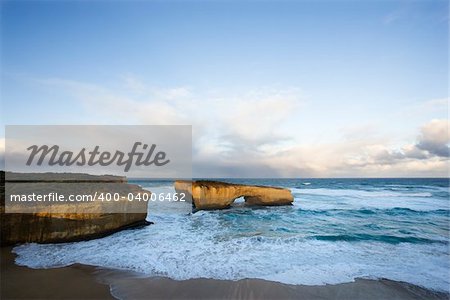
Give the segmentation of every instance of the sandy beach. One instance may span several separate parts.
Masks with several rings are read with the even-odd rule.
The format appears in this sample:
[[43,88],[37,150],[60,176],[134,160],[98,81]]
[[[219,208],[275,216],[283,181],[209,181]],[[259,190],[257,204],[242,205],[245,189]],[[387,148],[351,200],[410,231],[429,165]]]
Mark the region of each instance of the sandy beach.
[[110,294],[108,286],[100,283],[95,280],[95,267],[80,265],[73,265],[69,267],[50,269],[33,269],[16,265],[14,262],[15,253],[11,253],[12,247],[2,247],[1,252],[1,267],[0,271],[1,277],[1,299],[114,299]]
[[245,279],[237,281],[206,279],[195,279],[179,281],[163,277],[143,277],[133,273],[77,264],[66,267],[50,269],[34,269],[18,266],[14,263],[15,254],[11,253],[12,248],[5,246],[2,250],[1,271],[1,299],[137,299],[425,299],[448,299],[449,295],[442,293],[438,293],[409,284],[385,279],[379,280],[358,279],[354,282],[334,285],[319,286],[291,285],[257,279]]
[[1,1],[0,33],[0,299],[83,299],[270,300],[286,299],[305,300],[450,300],[450,145],[449,46],[450,0],[408,0],[371,1],[337,0],[139,1],[6,1]]

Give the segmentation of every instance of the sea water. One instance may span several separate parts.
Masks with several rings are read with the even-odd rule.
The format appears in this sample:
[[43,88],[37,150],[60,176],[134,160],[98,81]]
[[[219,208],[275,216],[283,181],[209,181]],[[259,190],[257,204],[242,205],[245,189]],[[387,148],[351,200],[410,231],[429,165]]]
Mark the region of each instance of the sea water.
[[[13,248],[18,255],[15,263],[33,268],[53,268],[78,263],[136,271],[151,276],[165,276],[175,279],[206,278],[225,279],[259,278],[291,284],[306,284],[310,285],[333,284],[353,281],[356,277],[371,278],[385,278],[407,282],[435,290],[450,292],[449,219],[449,179],[221,179],[227,182],[287,187],[292,191],[295,199],[293,206],[267,207],[246,207],[242,199],[238,199],[230,209],[192,212],[190,203],[177,202],[150,202],[147,219],[156,224],[143,228],[123,231],[101,239],[74,243],[56,244],[26,244]],[[156,193],[174,192],[172,182],[163,181],[155,182],[134,180],[130,181]]]

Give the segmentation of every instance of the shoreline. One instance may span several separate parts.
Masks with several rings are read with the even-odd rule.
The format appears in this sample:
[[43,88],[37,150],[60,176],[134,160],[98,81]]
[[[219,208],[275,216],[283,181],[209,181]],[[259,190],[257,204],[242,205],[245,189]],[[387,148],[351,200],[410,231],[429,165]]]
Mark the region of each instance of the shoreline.
[[333,285],[293,285],[259,279],[242,279],[237,281],[200,278],[184,280],[175,280],[165,277],[146,277],[130,271],[117,270],[79,264],[59,268],[47,269],[34,269],[16,265],[14,261],[15,254],[11,252],[12,247],[2,247],[1,254],[1,299],[116,299],[242,299],[367,299],[449,299],[449,293],[437,292],[407,283],[383,279],[376,280],[359,278],[352,282]]
[[77,264],[65,267],[50,269],[33,269],[15,264],[15,254],[11,252],[13,247],[1,247],[1,253],[0,276],[1,280],[0,291],[0,298],[3,299],[98,299],[115,299],[111,296],[109,287],[95,280],[96,267]]

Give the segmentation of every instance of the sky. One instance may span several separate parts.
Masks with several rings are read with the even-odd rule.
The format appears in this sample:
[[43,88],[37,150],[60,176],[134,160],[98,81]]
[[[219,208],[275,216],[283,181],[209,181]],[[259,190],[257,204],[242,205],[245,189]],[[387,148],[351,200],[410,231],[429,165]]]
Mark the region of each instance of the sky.
[[[193,177],[447,177],[449,164],[448,67],[449,1],[324,1],[1,1],[1,125],[70,124],[159,125],[192,124]],[[0,134],[4,144],[4,130]]]

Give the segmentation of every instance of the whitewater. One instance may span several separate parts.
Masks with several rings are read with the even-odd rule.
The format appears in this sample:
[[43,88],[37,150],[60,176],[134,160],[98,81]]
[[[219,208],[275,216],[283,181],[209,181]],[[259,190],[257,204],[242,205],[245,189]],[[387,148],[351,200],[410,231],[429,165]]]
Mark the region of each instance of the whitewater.
[[[144,228],[122,231],[101,239],[74,243],[54,244],[26,244],[15,247],[13,251],[17,254],[16,263],[33,268],[54,268],[78,263],[134,271],[149,276],[165,276],[175,279],[206,278],[238,280],[245,278],[259,278],[291,284],[321,285],[348,282],[360,277],[373,279],[382,278],[407,282],[438,291],[449,292],[450,280],[449,231],[449,179],[220,179],[227,182],[287,187],[292,191],[295,199],[293,206],[273,207],[246,207],[240,198],[230,209],[224,210],[192,212],[190,203],[174,202],[149,202],[147,219],[155,224]],[[153,192],[174,192],[172,181],[162,181],[130,180]]]

